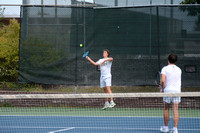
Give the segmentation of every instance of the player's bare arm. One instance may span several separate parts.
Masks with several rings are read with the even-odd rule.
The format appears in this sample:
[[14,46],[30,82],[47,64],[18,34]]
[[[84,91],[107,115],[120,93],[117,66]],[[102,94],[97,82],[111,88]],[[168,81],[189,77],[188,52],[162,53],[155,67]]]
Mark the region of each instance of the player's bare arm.
[[113,58],[111,57],[103,61],[101,65],[105,65],[103,64],[107,61],[113,61]]
[[160,89],[160,92],[163,92],[165,87],[165,83],[166,77],[163,73],[161,77],[161,88],[163,89]]
[[86,56],[86,59],[90,61],[94,66],[98,66],[98,63],[94,62],[90,57]]

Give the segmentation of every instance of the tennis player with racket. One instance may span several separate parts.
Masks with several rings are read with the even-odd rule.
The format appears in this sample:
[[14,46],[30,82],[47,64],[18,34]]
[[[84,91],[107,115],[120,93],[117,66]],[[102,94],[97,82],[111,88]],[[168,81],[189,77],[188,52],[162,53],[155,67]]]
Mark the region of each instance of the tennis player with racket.
[[[94,66],[100,66],[101,75],[100,78],[100,87],[103,88],[105,93],[112,93],[111,88],[111,81],[112,77],[111,73],[111,69],[113,58],[108,56],[110,56],[110,54],[109,50],[105,49],[104,51],[103,49],[103,57],[105,58],[101,59],[100,59],[96,62],[93,61],[90,57],[86,56],[86,59],[90,61]],[[113,100],[113,98],[110,98],[110,103],[109,104],[109,99],[107,98],[106,98],[104,107],[101,109],[105,109],[114,107],[116,105]]]
[[[168,57],[168,65],[162,68],[161,73],[161,83],[160,88],[161,92],[168,93],[180,93],[181,91],[181,76],[182,72],[180,68],[179,67],[175,65],[175,63],[177,60],[178,59],[177,55],[173,54],[170,54]],[[173,110],[173,114],[174,126],[172,130],[171,129],[171,133],[178,133],[178,129],[177,128],[179,120],[179,117],[178,106],[181,101],[181,98],[179,97],[165,97],[163,98],[164,104],[164,122],[165,126],[162,126],[160,129],[161,132],[169,132],[168,124],[169,120],[169,112],[170,104],[172,104]]]

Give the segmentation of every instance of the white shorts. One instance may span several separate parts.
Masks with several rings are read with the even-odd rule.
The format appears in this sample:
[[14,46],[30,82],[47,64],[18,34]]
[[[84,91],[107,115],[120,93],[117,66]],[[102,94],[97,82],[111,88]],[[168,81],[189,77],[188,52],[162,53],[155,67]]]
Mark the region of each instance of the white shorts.
[[100,81],[100,88],[105,88],[103,87],[111,86],[111,79],[113,78],[109,77],[105,77],[101,76]]
[[163,97],[163,101],[166,103],[180,103],[181,101],[181,97]]

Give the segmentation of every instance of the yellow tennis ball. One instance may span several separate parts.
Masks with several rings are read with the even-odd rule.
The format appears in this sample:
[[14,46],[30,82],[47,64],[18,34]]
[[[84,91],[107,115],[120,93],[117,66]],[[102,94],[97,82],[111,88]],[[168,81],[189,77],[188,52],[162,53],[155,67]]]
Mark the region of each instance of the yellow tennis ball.
[[80,48],[81,47],[84,45],[80,44]]

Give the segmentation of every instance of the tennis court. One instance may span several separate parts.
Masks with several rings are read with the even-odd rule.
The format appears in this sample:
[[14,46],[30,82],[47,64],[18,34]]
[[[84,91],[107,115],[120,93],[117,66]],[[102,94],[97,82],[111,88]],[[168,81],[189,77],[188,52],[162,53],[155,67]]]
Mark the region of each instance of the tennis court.
[[[103,107],[105,94],[97,94],[95,99],[95,94],[86,94],[88,95],[81,94],[51,95],[47,94],[43,95],[37,94],[31,95],[27,94],[23,95],[1,95],[0,120],[0,128],[1,132],[7,133],[11,132],[22,133],[34,132],[41,133],[102,133],[150,133],[148,132],[159,133],[159,128],[164,124],[163,119],[163,112],[162,95],[167,95],[165,94],[141,94],[137,93],[133,94],[120,94],[113,94],[116,98],[115,100],[117,104],[115,108],[111,108],[104,110],[100,109]],[[199,104],[200,102],[199,93],[197,93],[193,96],[183,96],[179,109],[180,119],[178,127],[180,133],[196,133],[200,132],[200,111]],[[173,114],[171,109],[170,111],[170,118],[169,127],[173,128]]]
[[[13,131],[17,133],[32,132],[45,133],[43,132],[50,133],[54,133],[58,132],[67,133],[93,133],[91,132],[100,133],[130,133],[134,132],[141,133],[147,133],[151,132],[158,133],[160,132],[159,129],[163,122],[163,118],[161,117],[116,117],[118,116],[112,117],[106,117],[96,116],[92,117],[86,116],[1,116],[1,131],[5,133],[13,132]],[[180,118],[179,129],[180,133],[199,133],[200,129],[198,124],[200,123],[200,118]],[[170,121],[171,124],[168,126],[172,127],[172,118]]]
[[[192,5],[152,5],[148,6],[142,5],[135,6],[133,2],[119,3],[115,0],[115,4],[111,5],[109,1],[96,0],[92,3],[87,1],[74,0],[66,5],[59,5],[56,0],[55,5],[50,5],[40,4],[36,5],[26,4],[20,6],[19,60],[15,59],[19,66],[17,67],[18,83],[27,83],[43,85],[73,85],[76,93],[79,86],[99,86],[99,67],[96,68],[83,58],[86,51],[90,51],[90,56],[95,62],[102,57],[102,49],[109,49],[114,60],[112,68],[113,86],[155,86],[154,80],[156,72],[167,65],[167,56],[171,53],[177,54],[179,58],[177,64],[182,70],[182,87],[196,87],[200,86],[200,66],[200,41],[199,37],[200,33],[200,7],[198,4]],[[179,113],[180,117],[178,125],[178,131],[182,133],[200,133],[200,92],[193,93],[167,94],[156,93],[154,94],[149,93],[136,94],[126,93],[126,89],[120,94],[42,94],[0,94],[0,132],[5,133],[95,133],[159,133],[160,127],[164,125],[163,116],[163,97],[181,97],[181,102],[179,105]],[[110,98],[114,96],[114,101],[117,105],[113,108],[102,110],[105,102],[105,98]],[[173,128],[173,112],[170,108],[170,117],[169,128]],[[5,70],[14,68],[8,66]],[[6,58],[0,58],[3,62]]]

